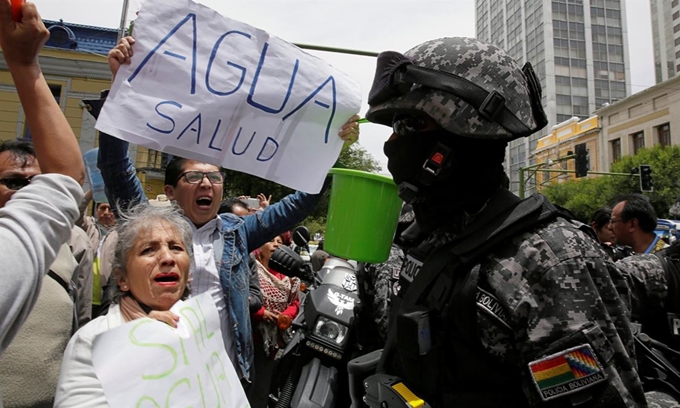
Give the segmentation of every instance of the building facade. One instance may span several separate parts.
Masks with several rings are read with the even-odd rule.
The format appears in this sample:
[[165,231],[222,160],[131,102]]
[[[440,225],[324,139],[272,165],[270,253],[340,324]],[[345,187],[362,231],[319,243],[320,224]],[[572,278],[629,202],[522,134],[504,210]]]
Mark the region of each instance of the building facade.
[[[41,51],[39,59],[42,70],[50,88],[78,139],[82,154],[98,146],[98,133],[95,128],[95,119],[88,111],[88,101],[100,99],[101,91],[109,88],[111,84],[111,76],[106,55],[117,43],[118,30],[45,20],[44,22],[50,33],[50,38]],[[26,124],[23,110],[12,79],[4,59],[0,57],[0,140],[31,139],[30,130]],[[131,146],[130,152],[138,170],[139,177],[144,186],[147,196],[154,197],[158,194],[163,194],[163,179],[164,167],[167,162],[167,155],[141,147]]]
[[680,69],[680,0],[650,0],[651,7],[652,31],[656,82],[659,83],[675,76]]
[[[559,160],[575,150],[575,144],[585,143],[590,157],[590,171],[610,172],[612,164],[625,156],[636,155],[641,148],[652,148],[658,145],[667,146],[680,144],[680,103],[680,75],[624,99],[596,110],[594,116],[581,122],[576,118],[555,126],[551,134],[540,139],[534,152],[538,167],[555,169],[574,170],[574,159],[563,161]],[[539,185],[571,179],[573,174],[548,174],[537,171],[535,178]]]
[[664,146],[680,144],[680,80],[680,76],[676,76],[670,79],[631,96],[623,100],[601,108],[595,112],[599,116],[602,133],[599,144],[599,154],[598,158],[601,168],[609,172],[612,163],[616,161],[623,156],[636,154],[640,148],[651,148],[659,144]]
[[626,25],[625,2],[620,0],[476,0],[476,35],[481,41],[490,42],[505,50],[521,64],[531,62],[543,87],[543,105],[549,120],[548,126],[530,137],[511,142],[506,153],[506,171],[511,180],[510,189],[516,193],[519,188],[519,169],[536,164],[536,157],[532,156],[540,138],[548,135],[552,127],[573,117],[586,119],[603,104],[622,99],[629,95],[631,89]]

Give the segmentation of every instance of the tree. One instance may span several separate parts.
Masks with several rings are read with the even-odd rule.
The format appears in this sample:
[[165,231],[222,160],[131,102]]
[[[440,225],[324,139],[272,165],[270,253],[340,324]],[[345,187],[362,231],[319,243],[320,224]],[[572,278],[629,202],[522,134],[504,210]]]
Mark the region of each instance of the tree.
[[[541,190],[552,202],[568,209],[580,220],[585,222],[596,209],[604,205],[611,205],[612,201],[619,195],[640,192],[639,177],[630,175],[630,177],[622,176],[605,176],[593,177],[548,185]],[[663,147],[658,145],[651,149],[641,149],[635,156],[626,156],[611,165],[611,173],[631,173],[631,169],[639,167],[641,164],[650,165],[653,171],[654,192],[645,193],[649,198],[659,218],[667,218],[669,208],[676,200],[680,191],[680,146],[671,146]]]
[[[251,175],[232,170],[225,170],[224,199],[244,195],[254,197],[261,193],[272,196],[272,203],[295,191],[276,183]],[[381,170],[379,162],[361,146],[355,143],[341,152],[338,161],[341,167],[369,172],[377,172]],[[329,197],[326,193],[320,203],[304,223],[307,225],[312,235],[317,232],[324,233],[328,208]],[[299,177],[305,177],[302,173]],[[309,220],[309,226],[305,223]]]

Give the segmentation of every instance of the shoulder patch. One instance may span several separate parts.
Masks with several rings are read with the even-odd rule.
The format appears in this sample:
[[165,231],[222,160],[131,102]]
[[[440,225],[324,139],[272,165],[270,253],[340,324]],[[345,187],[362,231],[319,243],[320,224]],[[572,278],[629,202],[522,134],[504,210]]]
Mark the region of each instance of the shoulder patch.
[[585,344],[567,349],[528,364],[533,381],[543,401],[546,401],[574,393],[606,380],[606,374],[589,344]]
[[508,313],[498,300],[490,293],[478,287],[476,295],[476,304],[485,313],[492,316],[506,328],[511,329]]

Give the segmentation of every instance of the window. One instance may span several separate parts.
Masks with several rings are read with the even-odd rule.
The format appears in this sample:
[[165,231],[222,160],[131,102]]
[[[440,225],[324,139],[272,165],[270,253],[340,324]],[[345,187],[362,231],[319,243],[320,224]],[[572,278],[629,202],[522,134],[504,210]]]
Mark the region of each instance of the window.
[[[48,84],[50,90],[58,105],[60,103],[61,97],[62,86],[58,84]],[[27,124],[26,123],[23,134],[23,139],[29,140],[32,138],[31,135],[30,130]]]
[[656,127],[657,131],[658,139],[658,143],[662,146],[670,146],[671,142],[670,126],[669,123],[667,123]]
[[622,156],[621,151],[621,143],[620,139],[615,139],[610,142],[612,155],[612,162],[614,162],[618,161],[621,157]]
[[633,154],[637,154],[639,150],[645,147],[644,138],[644,133],[645,132],[641,131],[631,135],[632,142],[633,148]]

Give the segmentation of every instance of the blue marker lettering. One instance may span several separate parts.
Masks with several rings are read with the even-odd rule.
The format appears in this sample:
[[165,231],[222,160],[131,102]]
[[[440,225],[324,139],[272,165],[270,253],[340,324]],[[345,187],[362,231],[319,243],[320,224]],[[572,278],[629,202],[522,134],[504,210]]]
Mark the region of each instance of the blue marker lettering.
[[247,99],[247,103],[256,108],[268,113],[275,114],[280,113],[284,108],[291,94],[295,79],[299,66],[299,60],[296,60],[289,84],[286,95],[280,108],[276,109],[262,105],[254,101],[253,98],[261,70],[264,63],[268,47],[268,43],[265,43],[263,49],[249,93]]
[[175,121],[169,116],[162,113],[158,108],[162,105],[167,105],[174,106],[182,110],[182,105],[176,102],[172,101],[164,101],[157,104],[155,108],[156,113],[160,116],[170,121],[172,127],[168,130],[164,130],[153,126],[149,123],[146,124],[146,126],[160,133],[169,134],[174,131],[175,127]]
[[[189,130],[196,132],[196,143],[198,144],[200,143],[201,125],[201,113],[199,113],[184,129],[179,135],[176,140],[178,140]],[[198,123],[196,128],[192,127],[192,126],[196,121]]]
[[[187,21],[191,20],[193,27],[192,56],[191,79],[191,94],[195,94],[196,90],[196,83],[195,76],[196,78],[197,42],[196,14],[190,12],[186,17],[173,28],[146,56],[144,59],[128,79],[128,82],[132,82],[143,68],[165,42],[177,32]],[[181,59],[186,57],[176,53],[172,52],[170,54],[172,57]]]
[[236,144],[237,144],[241,134],[242,129],[244,128],[240,127],[232,146],[232,153],[237,156],[242,155],[247,151],[254,138],[257,132],[253,132],[253,133],[245,148],[239,153],[236,152]]
[[[208,148],[211,149],[219,151],[223,151],[221,150],[223,149],[213,146],[213,143],[218,132],[221,124],[221,119],[218,119],[218,122],[216,127],[209,144]],[[199,308],[200,310],[200,306],[199,304]]]
[[[257,157],[257,160],[262,162],[270,160],[276,153],[279,147],[279,145],[277,141],[270,137],[267,137],[267,139],[264,144],[260,152]],[[270,142],[274,144],[275,148],[273,152],[266,158],[262,156],[265,150],[265,149],[270,150],[272,148],[268,146]]]
[[[331,125],[335,115],[337,94],[335,81],[333,76],[329,76],[323,83],[306,98],[303,100],[304,101],[281,119],[284,121],[295,113],[299,110],[317,95],[327,84],[331,83],[332,97],[331,112],[326,127],[324,143],[328,144],[330,129]],[[329,106],[320,102],[315,100],[315,103],[320,106],[324,107],[328,110]]]
[[233,30],[235,31],[230,31],[224,34],[218,39],[213,48],[211,54],[207,68],[205,81],[207,89],[212,93],[221,96],[229,95],[235,93],[243,84],[246,72],[246,68],[228,61],[227,65],[235,68],[241,71],[241,76],[238,85],[233,89],[229,91],[219,91],[213,88],[210,84],[210,76],[213,63],[217,55],[218,49],[224,39],[231,34],[238,34],[250,39],[251,35],[243,32]]

